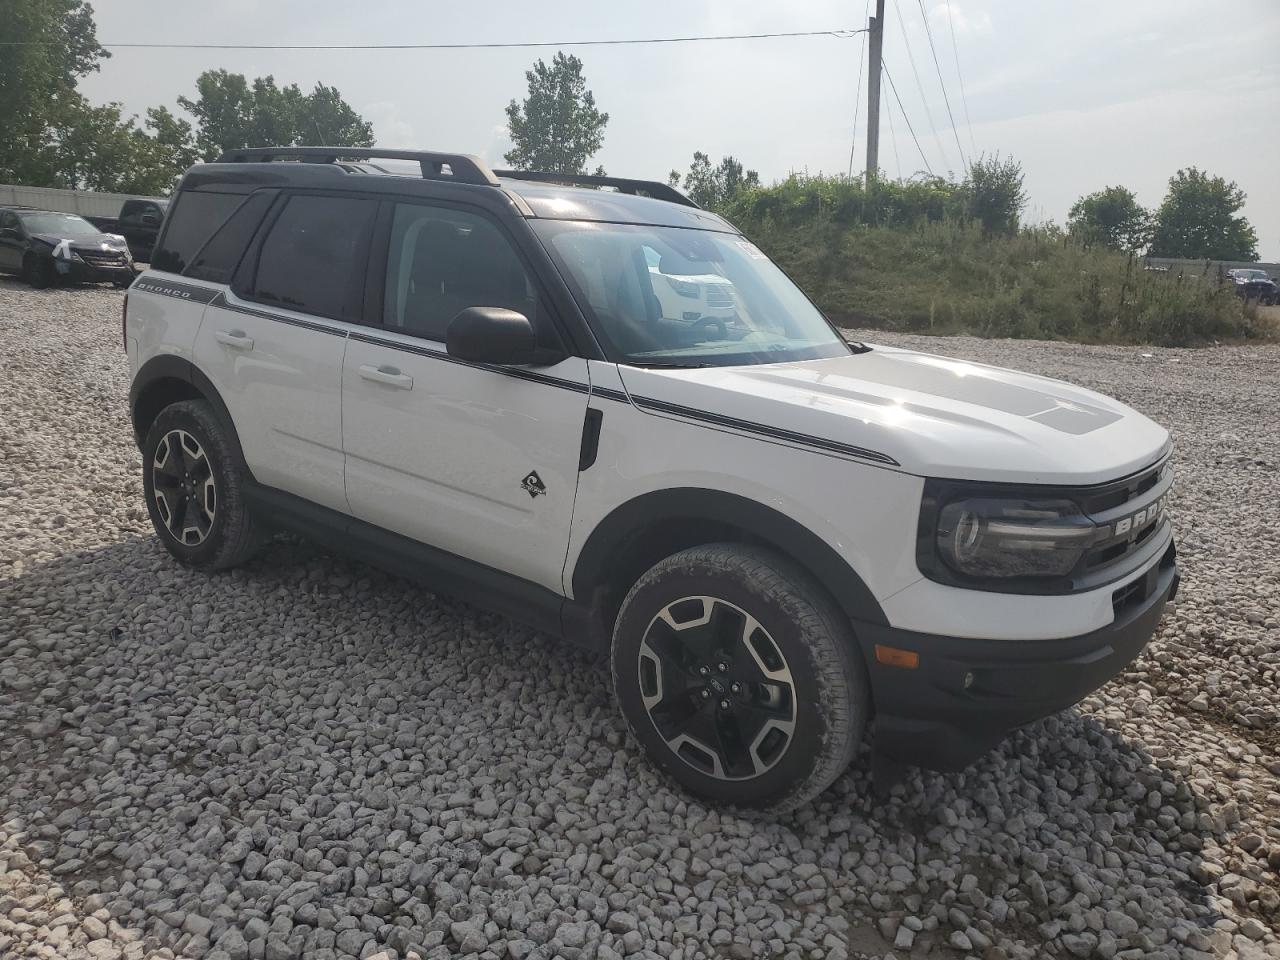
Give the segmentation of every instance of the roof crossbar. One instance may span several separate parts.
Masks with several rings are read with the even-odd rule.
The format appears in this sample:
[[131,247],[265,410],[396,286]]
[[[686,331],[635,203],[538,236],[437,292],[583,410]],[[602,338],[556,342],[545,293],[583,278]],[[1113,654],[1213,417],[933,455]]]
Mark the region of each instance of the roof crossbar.
[[[499,181],[484,161],[473,155],[410,150],[350,147],[281,146],[234,149],[225,152],[214,162],[223,163],[267,162],[281,160],[296,160],[304,162],[333,164],[341,160],[390,159],[418,161],[423,178],[473,184],[496,186]],[[442,169],[447,166],[451,173],[445,174]]]
[[537,182],[596,187],[612,187],[622,193],[637,195],[646,195],[652,198],[699,209],[695,202],[683,193],[666,183],[605,176],[529,171],[505,170],[501,169],[492,171],[497,177]]

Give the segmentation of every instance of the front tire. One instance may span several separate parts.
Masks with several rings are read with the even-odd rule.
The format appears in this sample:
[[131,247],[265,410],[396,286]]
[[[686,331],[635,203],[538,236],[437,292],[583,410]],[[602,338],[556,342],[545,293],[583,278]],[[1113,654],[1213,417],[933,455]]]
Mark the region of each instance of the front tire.
[[791,562],[767,550],[733,544],[714,544],[688,549],[658,563],[638,580],[624,601],[616,623],[612,648],[612,675],[617,698],[634,734],[652,758],[688,790],[713,801],[782,812],[803,804],[825,789],[847,766],[863,736],[870,703],[867,675],[846,617],[810,577]]
[[199,569],[220,570],[237,566],[248,560],[261,544],[263,538],[245,503],[242,478],[226,431],[207,402],[194,400],[173,404],[162,411],[149,430],[143,445],[144,492],[148,510],[159,538],[169,552],[183,564]]
[[30,254],[24,261],[23,268],[23,276],[27,283],[35,289],[44,289],[52,286],[56,279],[56,272],[51,262]]

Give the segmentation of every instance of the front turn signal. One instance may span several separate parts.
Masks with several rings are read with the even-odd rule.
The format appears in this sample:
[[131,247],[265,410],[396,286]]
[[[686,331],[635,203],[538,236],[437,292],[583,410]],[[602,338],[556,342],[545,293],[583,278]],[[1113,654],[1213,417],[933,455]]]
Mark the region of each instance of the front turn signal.
[[905,669],[918,669],[920,657],[917,652],[883,645],[875,644],[875,653],[877,662],[887,666]]

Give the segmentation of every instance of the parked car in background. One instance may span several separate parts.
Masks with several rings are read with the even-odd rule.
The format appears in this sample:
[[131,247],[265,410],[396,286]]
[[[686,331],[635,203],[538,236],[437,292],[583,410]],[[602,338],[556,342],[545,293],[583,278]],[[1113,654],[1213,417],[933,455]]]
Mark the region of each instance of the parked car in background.
[[1236,268],[1227,271],[1227,276],[1235,285],[1237,294],[1248,300],[1255,300],[1264,304],[1280,304],[1280,287],[1275,280],[1271,279],[1264,270],[1252,268]]
[[100,229],[118,234],[124,237],[134,258],[144,263],[149,261],[167,211],[169,201],[165,199],[144,199],[125,200],[116,221],[105,221],[101,218],[88,218]]
[[61,212],[14,208],[0,208],[0,272],[18,274],[33,287],[45,288],[62,279],[78,282],[111,281],[118,287],[129,286],[135,275],[134,261],[124,238],[118,235],[105,233],[82,217]]

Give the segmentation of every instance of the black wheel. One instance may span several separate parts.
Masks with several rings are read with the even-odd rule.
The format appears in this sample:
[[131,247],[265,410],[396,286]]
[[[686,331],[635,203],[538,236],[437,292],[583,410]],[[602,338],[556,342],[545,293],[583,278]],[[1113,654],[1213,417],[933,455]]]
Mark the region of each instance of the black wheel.
[[225,569],[244,563],[261,544],[261,537],[244,501],[242,482],[226,432],[209,405],[203,401],[184,401],[165,408],[149,429],[143,447],[144,491],[149,513],[163,545],[182,563],[201,569]]
[[687,789],[712,800],[781,812],[803,804],[829,786],[850,761],[862,736],[870,704],[866,672],[849,625],[833,602],[796,565],[766,550],[730,544],[713,544],[684,551],[656,564],[632,587],[619,612],[612,645],[612,671],[616,697],[634,733],[652,757]]
[[23,277],[29,285],[36,289],[44,289],[52,285],[56,279],[56,271],[51,261],[31,255],[30,254],[24,259],[23,268]]

